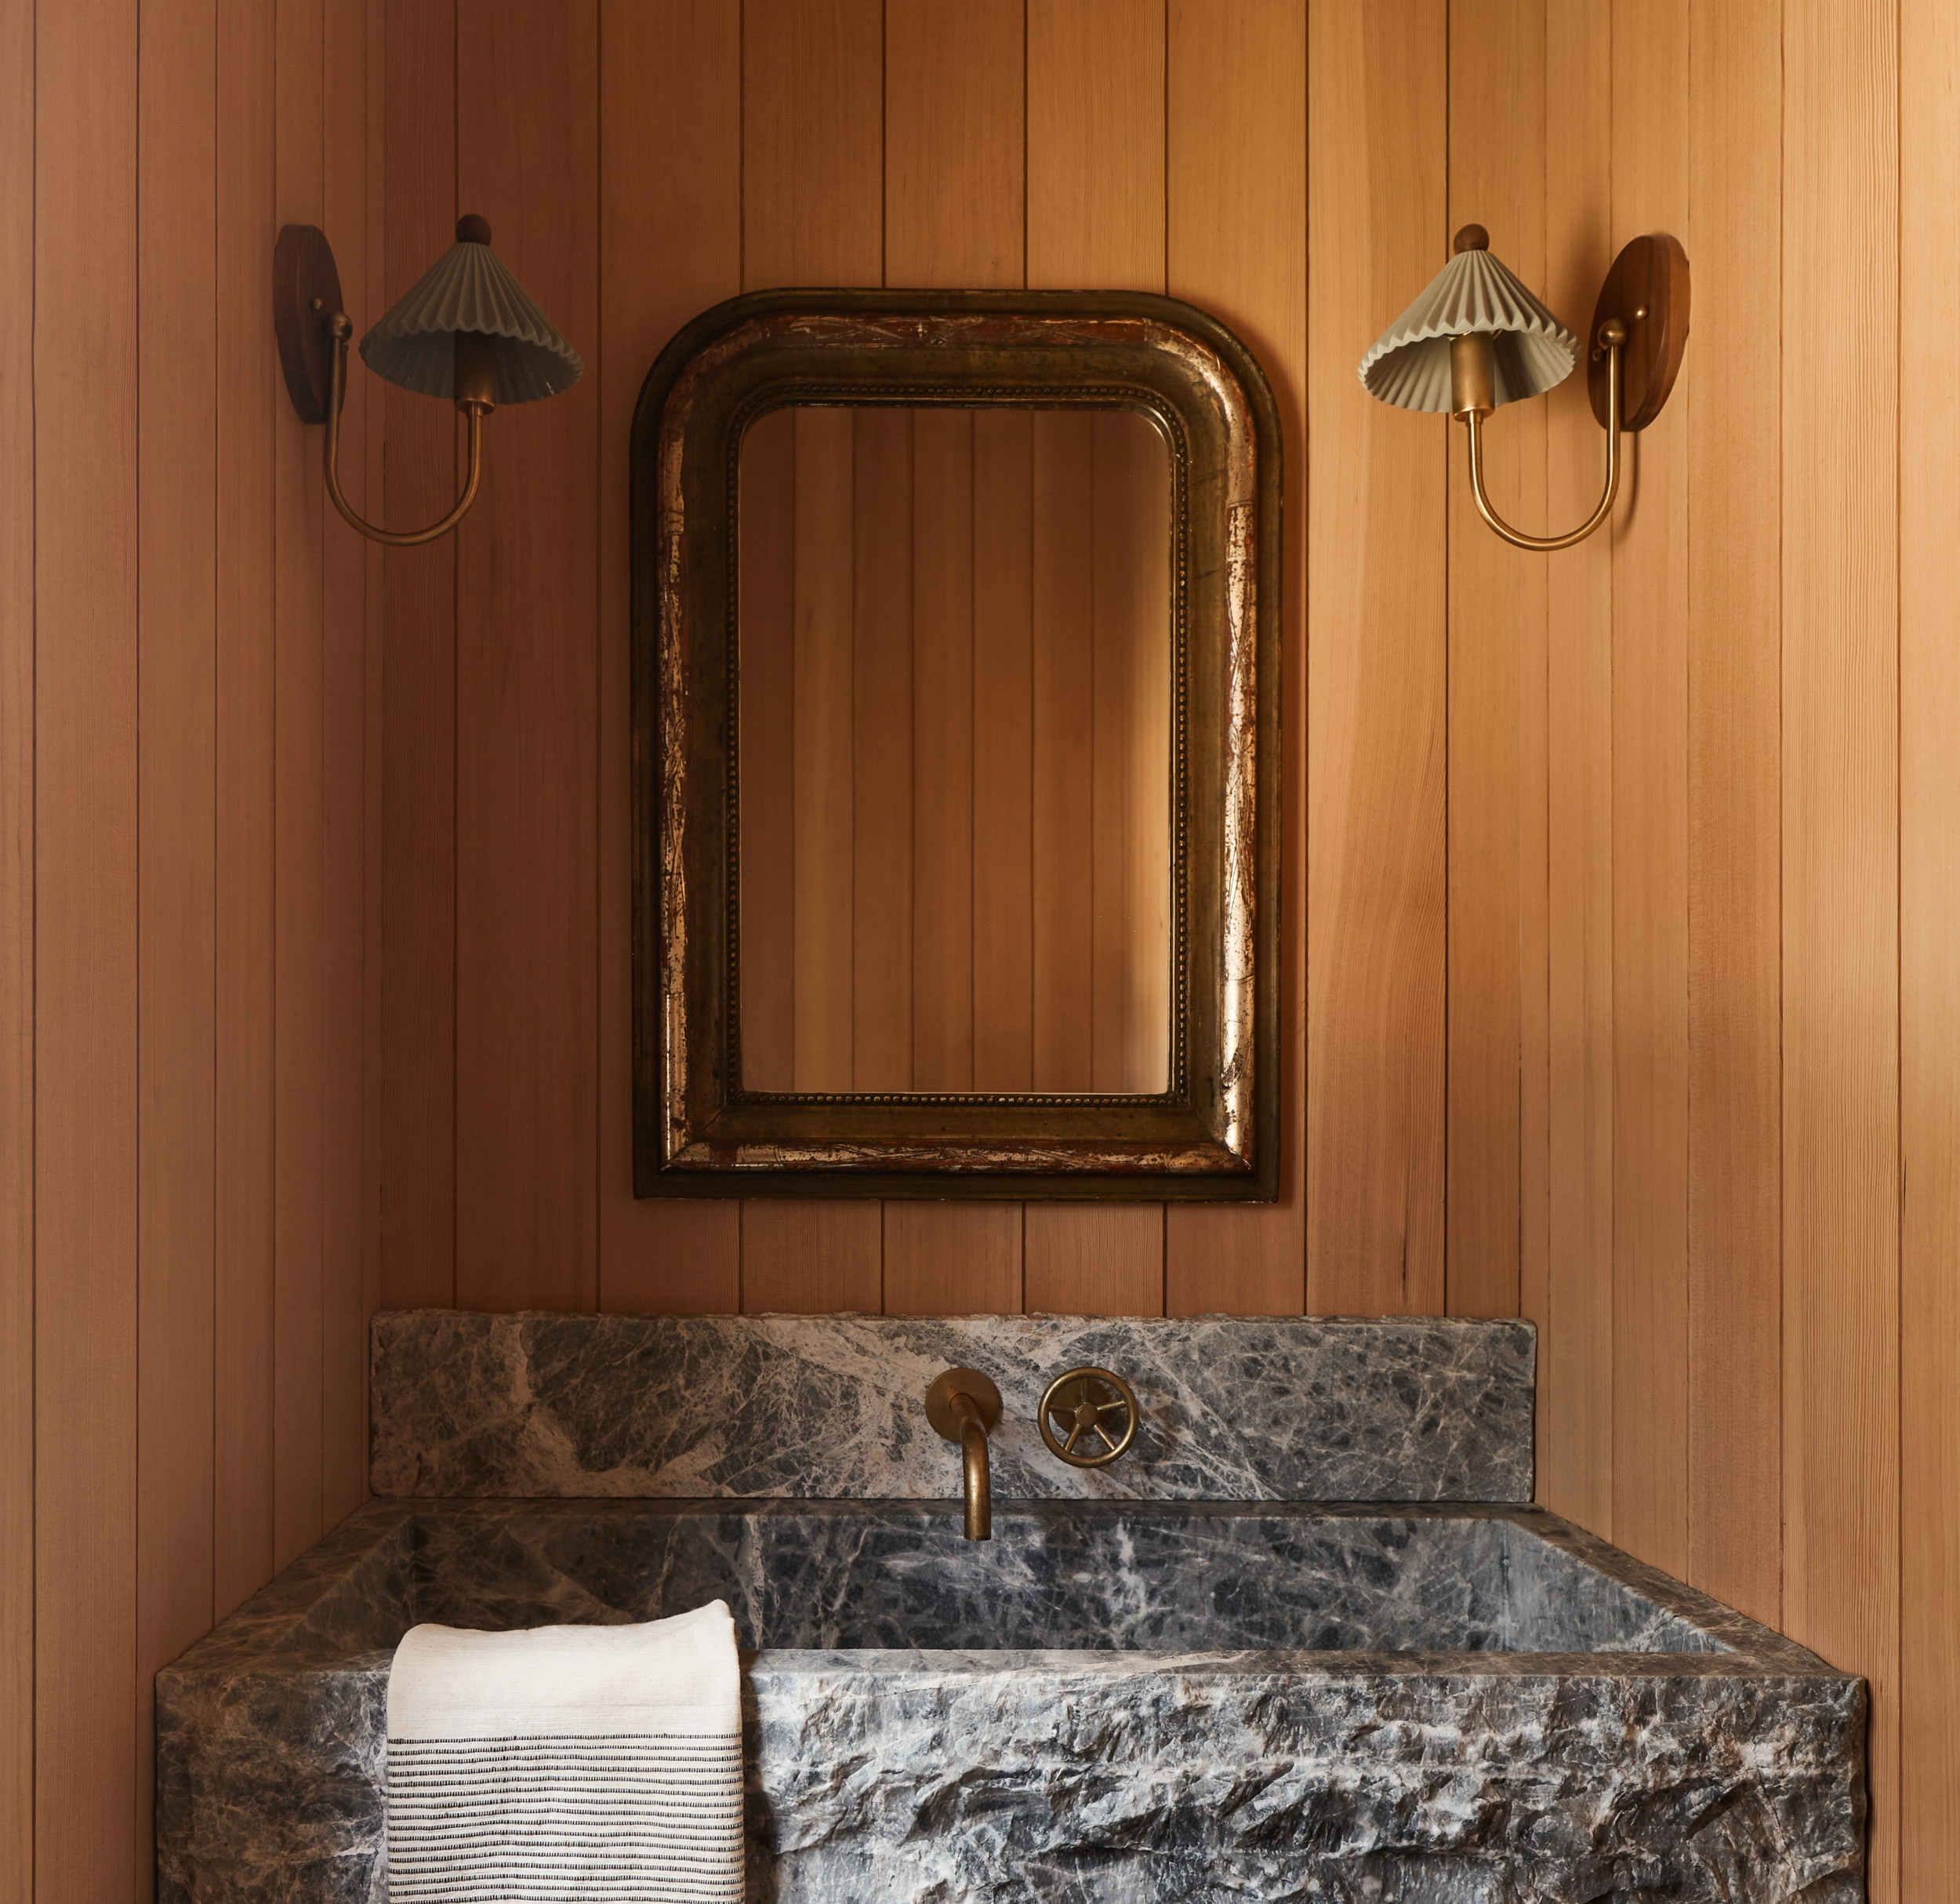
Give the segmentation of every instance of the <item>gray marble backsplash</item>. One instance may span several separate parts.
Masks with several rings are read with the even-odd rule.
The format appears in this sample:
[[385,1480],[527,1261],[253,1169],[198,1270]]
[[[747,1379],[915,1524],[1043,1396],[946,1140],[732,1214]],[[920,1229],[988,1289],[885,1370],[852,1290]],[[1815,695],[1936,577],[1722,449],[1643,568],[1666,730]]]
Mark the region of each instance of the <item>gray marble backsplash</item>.
[[[973,1366],[994,1378],[1004,1401],[993,1447],[993,1489],[1000,1498],[1523,1502],[1532,1495],[1534,1330],[1517,1321],[866,1316],[639,1317],[415,1310],[379,1315],[373,1327],[373,1489],[383,1496],[943,1499],[959,1490],[958,1453],[926,1423],[922,1401],[932,1377],[949,1365]],[[1040,1442],[1034,1418],[1041,1392],[1056,1374],[1083,1363],[1112,1368],[1137,1390],[1143,1421],[1133,1451],[1108,1469],[1078,1470],[1054,1459]]]

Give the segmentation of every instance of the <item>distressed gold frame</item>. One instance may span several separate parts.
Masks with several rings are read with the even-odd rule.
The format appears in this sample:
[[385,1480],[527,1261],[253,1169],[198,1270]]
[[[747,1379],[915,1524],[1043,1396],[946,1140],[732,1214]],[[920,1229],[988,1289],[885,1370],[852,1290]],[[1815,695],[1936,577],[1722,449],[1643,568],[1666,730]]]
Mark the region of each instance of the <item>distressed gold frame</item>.
[[[696,318],[664,350],[644,385],[633,428],[632,790],[634,1161],[637,1195],[1272,1200],[1278,1190],[1279,1075],[1280,428],[1269,390],[1252,354],[1218,321],[1178,300],[1138,293],[782,291],[734,298]],[[808,404],[1125,408],[1150,414],[1167,438],[1174,485],[1173,1015],[1170,1088],[1157,1096],[1026,1093],[797,1093],[746,1090],[740,1083],[737,483],[742,431],[770,409]]]

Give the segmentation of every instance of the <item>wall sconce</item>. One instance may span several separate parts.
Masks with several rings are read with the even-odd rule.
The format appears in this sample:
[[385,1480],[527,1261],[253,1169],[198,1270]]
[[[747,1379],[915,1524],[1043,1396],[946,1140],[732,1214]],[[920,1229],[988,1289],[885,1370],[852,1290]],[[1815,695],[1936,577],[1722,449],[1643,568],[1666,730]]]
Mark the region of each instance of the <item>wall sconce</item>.
[[1617,496],[1621,473],[1621,433],[1642,430],[1663,409],[1679,369],[1689,329],[1689,263],[1679,242],[1664,234],[1636,238],[1619,253],[1602,286],[1594,313],[1588,374],[1592,411],[1608,436],[1606,488],[1597,507],[1580,527],[1563,536],[1536,537],[1512,528],[1494,511],[1484,485],[1482,421],[1504,403],[1546,393],[1576,368],[1579,341],[1488,249],[1487,232],[1472,223],[1457,233],[1452,259],[1362,359],[1359,375],[1370,394],[1398,408],[1450,413],[1466,424],[1471,490],[1482,518],[1504,541],[1531,552],[1563,549],[1587,538],[1607,519]]
[[560,394],[579,380],[583,369],[579,354],[543,315],[490,245],[491,226],[480,216],[466,215],[456,225],[456,242],[361,340],[359,351],[372,372],[399,387],[452,401],[467,420],[467,471],[462,492],[443,519],[422,530],[394,532],[365,521],[342,493],[336,464],[350,322],[345,313],[333,253],[318,227],[289,224],[279,233],[274,257],[274,318],[289,396],[303,423],[325,423],[324,467],[326,491],[341,516],[364,536],[393,547],[431,542],[455,528],[475,500],[481,478],[482,420],[496,407]]

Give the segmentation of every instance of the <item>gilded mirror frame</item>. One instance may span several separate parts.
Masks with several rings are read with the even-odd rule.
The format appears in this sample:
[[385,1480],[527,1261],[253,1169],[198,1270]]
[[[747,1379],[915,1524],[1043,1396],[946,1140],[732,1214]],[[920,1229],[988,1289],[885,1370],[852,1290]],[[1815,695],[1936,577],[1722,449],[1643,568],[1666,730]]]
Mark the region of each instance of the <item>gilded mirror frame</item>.
[[[734,298],[695,318],[663,351],[642,387],[632,434],[632,799],[634,1161],[637,1195],[1271,1200],[1278,1194],[1281,431],[1269,388],[1252,354],[1218,321],[1182,301],[1135,293],[780,291]],[[1172,1056],[1169,1089],[1152,1096],[1032,1092],[857,1094],[753,1091],[742,1085],[740,1003],[738,475],[743,432],[761,414],[789,405],[1127,409],[1149,414],[1166,439],[1172,477]]]

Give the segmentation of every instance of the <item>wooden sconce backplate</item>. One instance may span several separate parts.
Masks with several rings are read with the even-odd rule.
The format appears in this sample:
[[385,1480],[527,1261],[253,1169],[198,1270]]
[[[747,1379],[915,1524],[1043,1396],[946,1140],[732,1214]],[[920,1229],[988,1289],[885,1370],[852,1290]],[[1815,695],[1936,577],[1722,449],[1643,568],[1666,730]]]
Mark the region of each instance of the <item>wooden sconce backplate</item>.
[[1623,429],[1637,432],[1657,417],[1672,389],[1683,358],[1690,321],[1690,271],[1684,249],[1674,237],[1657,233],[1635,238],[1620,252],[1601,290],[1588,339],[1589,396],[1595,417],[1603,429],[1608,420],[1607,358],[1596,349],[1599,328],[1610,319],[1617,318],[1628,330],[1628,341],[1622,351]]
[[281,229],[276,243],[273,271],[273,315],[281,362],[289,396],[303,423],[323,424],[327,420],[332,344],[322,319],[344,308],[334,255],[324,232],[314,225],[288,224]]

